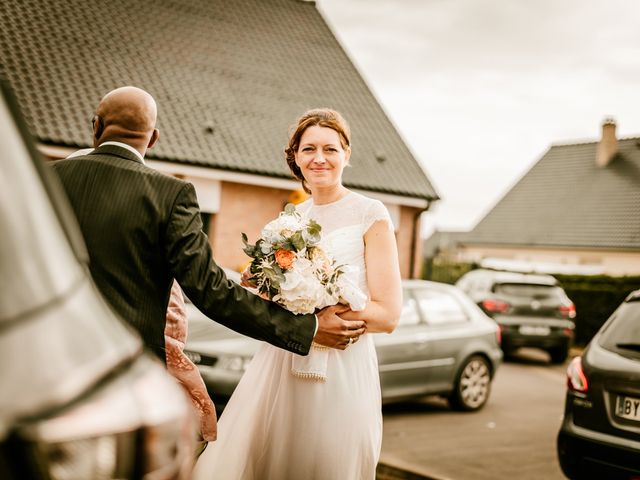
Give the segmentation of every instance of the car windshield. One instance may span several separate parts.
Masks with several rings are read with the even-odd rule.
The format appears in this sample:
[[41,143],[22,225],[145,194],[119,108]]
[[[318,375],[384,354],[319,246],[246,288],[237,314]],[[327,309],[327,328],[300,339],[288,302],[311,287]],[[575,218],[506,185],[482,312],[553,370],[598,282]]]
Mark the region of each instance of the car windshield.
[[519,297],[524,297],[539,300],[546,300],[550,299],[563,300],[563,290],[557,286],[534,284],[512,283],[495,284],[494,291],[495,293]]
[[636,358],[640,358],[640,301],[625,302],[618,308],[604,328],[599,338],[598,343],[605,349],[616,352],[622,355]]
[[0,230],[2,234],[0,245],[0,262],[2,269],[0,276],[0,322],[13,320],[34,311],[73,288],[83,275],[74,253],[70,248],[66,233],[62,228],[58,214],[50,203],[42,174],[37,168],[15,124],[9,120],[11,116],[8,104],[1,98],[0,103],[0,137],[1,141],[0,184]]
[[51,412],[88,393],[116,368],[142,352],[142,343],[124,323],[116,319],[112,311],[100,296],[84,267],[87,257],[81,234],[60,185],[36,153],[33,141],[4,82],[0,80],[0,230],[2,237],[0,244],[0,394],[0,439],[17,423],[45,412]]

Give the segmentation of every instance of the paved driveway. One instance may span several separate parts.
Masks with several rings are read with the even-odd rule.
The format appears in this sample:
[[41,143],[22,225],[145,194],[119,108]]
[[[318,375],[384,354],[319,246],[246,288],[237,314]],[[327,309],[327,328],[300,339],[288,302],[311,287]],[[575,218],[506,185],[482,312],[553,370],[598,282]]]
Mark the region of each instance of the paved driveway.
[[[560,480],[564,479],[557,461],[555,450],[556,435],[560,425],[564,405],[566,365],[554,366],[549,364],[546,354],[531,350],[501,366],[494,381],[492,396],[483,410],[475,413],[460,413],[451,411],[443,400],[435,399],[384,407],[384,433],[381,463],[440,480],[498,480],[503,479]],[[380,478],[416,478],[420,477],[382,476]]]

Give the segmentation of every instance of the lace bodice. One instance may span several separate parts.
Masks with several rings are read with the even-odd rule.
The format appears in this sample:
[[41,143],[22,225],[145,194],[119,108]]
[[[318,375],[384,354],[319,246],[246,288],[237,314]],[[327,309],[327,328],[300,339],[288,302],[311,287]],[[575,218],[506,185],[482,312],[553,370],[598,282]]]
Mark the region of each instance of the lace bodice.
[[356,268],[358,272],[359,286],[368,293],[366,281],[366,271],[364,255],[364,236],[371,226],[378,221],[384,221],[389,229],[393,230],[392,222],[388,211],[381,201],[375,200],[354,192],[350,192],[345,196],[332,204],[316,205],[311,198],[297,206],[298,211],[319,223],[322,228],[322,242],[326,249],[334,258],[338,264],[346,264]]

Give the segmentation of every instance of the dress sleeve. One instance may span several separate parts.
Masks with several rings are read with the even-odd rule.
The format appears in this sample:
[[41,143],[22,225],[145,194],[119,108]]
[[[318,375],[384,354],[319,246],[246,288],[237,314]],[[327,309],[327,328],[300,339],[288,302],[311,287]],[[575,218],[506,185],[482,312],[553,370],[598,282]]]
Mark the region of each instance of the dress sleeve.
[[391,218],[389,212],[382,202],[376,200],[372,200],[366,211],[363,221],[364,229],[365,234],[375,222],[381,221],[385,222],[387,227],[392,233],[395,229]]
[[215,407],[208,393],[203,380],[195,364],[185,355],[183,350],[187,339],[187,314],[183,295],[179,284],[174,280],[171,291],[169,304],[167,310],[165,332],[165,345],[166,363],[169,373],[174,376],[186,391],[198,415],[200,426],[200,433],[205,441],[214,441],[217,436],[217,420]]
[[188,325],[187,322],[187,317],[183,295],[178,283],[174,280],[171,290],[169,302],[167,310],[165,329],[165,335],[180,343],[184,346],[186,342]]

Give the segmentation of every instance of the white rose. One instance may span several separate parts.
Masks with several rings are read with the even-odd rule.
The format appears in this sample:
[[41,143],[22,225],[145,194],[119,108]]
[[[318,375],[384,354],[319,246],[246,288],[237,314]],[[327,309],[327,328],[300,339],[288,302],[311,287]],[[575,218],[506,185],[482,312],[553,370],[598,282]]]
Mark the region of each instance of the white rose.
[[308,265],[304,265],[299,269],[297,264],[305,262],[296,261],[296,268],[285,273],[285,281],[280,284],[280,293],[273,299],[280,303],[289,310],[295,313],[312,313],[322,303],[325,298],[325,288],[310,268],[310,261]]
[[303,227],[304,223],[301,218],[291,215],[281,213],[279,217],[271,222],[267,225],[270,229],[275,230],[280,232],[284,230],[288,230],[293,231],[299,230]]

